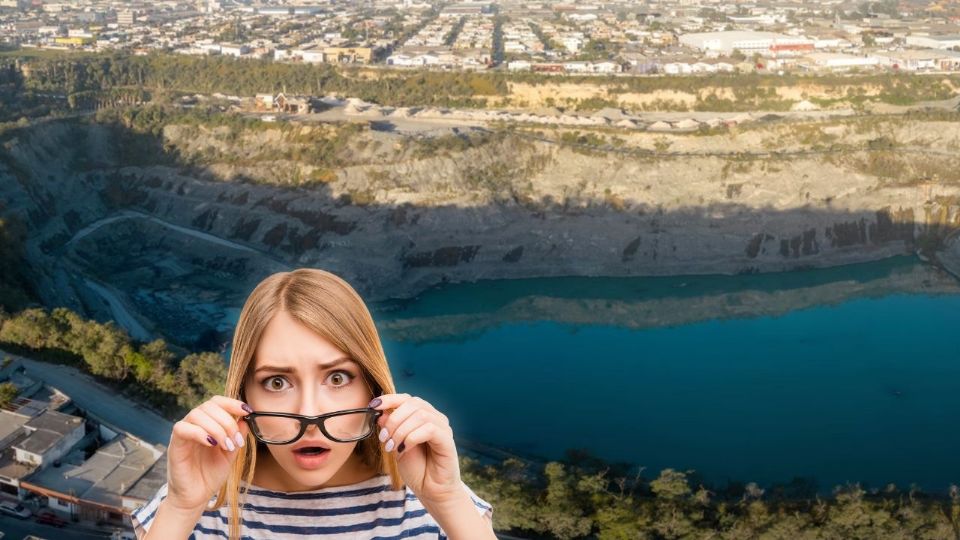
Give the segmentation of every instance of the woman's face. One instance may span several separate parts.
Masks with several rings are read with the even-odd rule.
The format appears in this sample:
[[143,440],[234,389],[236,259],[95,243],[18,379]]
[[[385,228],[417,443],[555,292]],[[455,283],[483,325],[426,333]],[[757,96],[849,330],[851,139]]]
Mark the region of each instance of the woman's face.
[[[360,365],[325,339],[292,318],[288,313],[280,311],[270,321],[264,331],[255,352],[254,362],[244,383],[245,401],[257,412],[284,412],[312,416],[341,410],[366,407],[374,396],[364,380]],[[329,485],[341,485],[359,481],[355,476],[360,466],[358,456],[352,455],[358,441],[343,443],[333,441],[324,436],[316,425],[311,425],[298,441],[285,445],[266,445],[272,457],[289,478],[275,479],[292,490],[306,490]],[[318,454],[317,446],[329,449]]]

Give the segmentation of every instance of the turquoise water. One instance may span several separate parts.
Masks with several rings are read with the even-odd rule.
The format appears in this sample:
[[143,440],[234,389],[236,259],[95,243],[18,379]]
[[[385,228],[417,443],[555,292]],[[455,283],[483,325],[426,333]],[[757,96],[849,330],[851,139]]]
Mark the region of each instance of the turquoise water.
[[[600,457],[646,467],[648,477],[667,467],[698,472],[707,481],[722,485],[728,480],[769,485],[801,477],[813,478],[822,492],[845,482],[860,482],[868,487],[916,485],[939,492],[960,481],[960,369],[957,332],[960,327],[960,295],[941,274],[931,288],[925,268],[911,257],[834,269],[763,275],[654,278],[568,278],[480,282],[433,289],[413,301],[376,306],[374,312],[399,390],[424,397],[449,416],[457,437],[515,449],[519,453],[551,459],[562,458],[567,448],[583,448]],[[532,296],[556,300],[546,312],[510,309]],[[656,309],[679,311],[666,318],[685,321],[664,326]],[[739,317],[718,316],[716,306],[735,305]],[[629,325],[615,322],[624,305],[630,310]],[[400,323],[412,321],[427,332],[411,332]],[[457,320],[470,321],[460,333]],[[582,320],[585,312],[600,323]]]

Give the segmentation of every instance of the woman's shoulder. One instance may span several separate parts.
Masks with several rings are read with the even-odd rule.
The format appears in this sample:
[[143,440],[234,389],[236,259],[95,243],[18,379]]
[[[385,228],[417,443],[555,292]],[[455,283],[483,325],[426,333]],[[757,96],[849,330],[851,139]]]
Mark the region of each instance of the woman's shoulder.
[[[466,493],[470,496],[475,508],[480,514],[492,519],[493,505],[478,495],[465,483],[461,481],[461,484]],[[423,509],[424,507],[415,494],[408,486],[405,486],[405,498],[409,504],[418,508]]]

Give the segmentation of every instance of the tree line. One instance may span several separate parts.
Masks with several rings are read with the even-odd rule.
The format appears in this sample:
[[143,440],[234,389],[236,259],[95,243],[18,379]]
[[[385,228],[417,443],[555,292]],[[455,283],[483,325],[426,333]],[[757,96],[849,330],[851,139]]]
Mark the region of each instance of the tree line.
[[75,366],[123,389],[126,393],[159,409],[168,417],[178,417],[211,396],[222,393],[226,375],[226,364],[222,355],[214,352],[190,353],[180,359],[161,338],[145,343],[138,343],[112,321],[104,323],[86,319],[66,308],[60,307],[50,310],[34,307],[10,315],[0,307],[0,346],[34,358]]
[[[155,92],[200,93],[204,94],[221,93],[244,96],[282,91],[291,94],[325,95],[335,93],[356,97],[385,105],[400,106],[420,105],[458,107],[484,106],[483,93],[507,94],[505,77],[447,72],[404,72],[384,71],[380,76],[360,77],[350,70],[331,65],[275,62],[270,60],[237,59],[225,56],[195,56],[154,53],[143,57],[119,53],[91,55],[40,56],[21,58],[7,56],[0,60],[0,74],[4,70],[25,90],[33,92],[74,94],[123,88],[136,88]],[[19,61],[19,70],[9,67]]]
[[492,505],[495,530],[529,538],[624,540],[666,540],[695,539],[737,540],[935,540],[960,539],[960,490],[952,485],[947,496],[932,496],[915,488],[901,489],[893,485],[869,491],[857,484],[837,486],[829,497],[819,497],[811,480],[798,478],[787,484],[764,489],[755,484],[731,483],[718,489],[697,480],[697,475],[668,468],[651,477],[630,473],[625,466],[606,463],[583,452],[568,451],[566,460],[532,464],[512,457],[499,463],[483,464],[476,458],[461,456],[462,480]]
[[[620,93],[671,90],[698,95],[697,110],[750,110],[759,106],[787,108],[794,101],[780,98],[776,91],[779,87],[814,85],[840,100],[861,101],[871,99],[897,104],[951,98],[960,82],[956,75],[933,77],[903,73],[831,74],[794,74],[776,75],[757,73],[717,74],[702,76],[600,76],[554,75],[497,71],[479,72],[450,72],[378,69],[332,65],[276,62],[268,59],[238,59],[227,56],[193,56],[157,52],[142,56],[116,52],[89,54],[40,54],[18,51],[0,54],[0,95],[16,96],[22,105],[38,106],[36,96],[57,96],[63,106],[93,101],[102,102],[137,99],[123,90],[161,94],[222,93],[241,96],[280,92],[316,95],[340,94],[388,106],[486,107],[489,99],[501,100],[510,97],[510,82],[537,85],[567,83],[605,87],[614,106]],[[716,90],[731,89],[735,99],[719,99]],[[0,122],[3,118],[5,100],[0,100]]]

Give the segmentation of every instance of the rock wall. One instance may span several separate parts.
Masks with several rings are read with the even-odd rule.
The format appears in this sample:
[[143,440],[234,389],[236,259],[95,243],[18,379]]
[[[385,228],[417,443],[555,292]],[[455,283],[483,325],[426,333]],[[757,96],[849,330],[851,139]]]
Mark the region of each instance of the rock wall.
[[[170,329],[179,319],[182,333],[217,310],[222,331],[232,322],[222,306],[239,306],[255,283],[271,272],[302,266],[325,268],[346,278],[369,300],[410,297],[437,283],[486,279],[573,275],[614,276],[768,272],[862,262],[913,252],[925,234],[943,234],[960,224],[960,184],[941,178],[904,182],[869,174],[866,152],[828,153],[805,152],[747,155],[778,134],[700,136],[703,153],[695,153],[697,134],[673,142],[685,152],[658,156],[621,150],[592,150],[526,136],[502,137],[462,151],[415,154],[402,135],[368,131],[346,150],[356,155],[328,181],[306,189],[277,185],[277,171],[311,167],[277,159],[269,183],[257,183],[261,162],[234,159],[258,141],[275,145],[294,144],[284,133],[250,133],[228,140],[211,130],[167,127],[156,142],[166,158],[133,166],[124,157],[127,133],[115,127],[64,120],[7,133],[0,156],[0,195],[5,213],[18,215],[30,229],[27,251],[34,280],[47,305],[65,305],[104,318],[117,313],[84,283],[89,279],[110,290],[147,329]],[[933,133],[914,122],[876,128],[903,141],[923,134],[927,148],[953,149],[960,137],[956,124],[939,123]],[[836,139],[852,141],[877,136],[854,126],[832,127]],[[212,144],[230,163],[197,158]],[[169,305],[189,312],[170,316]],[[786,152],[797,142],[780,139]]]

